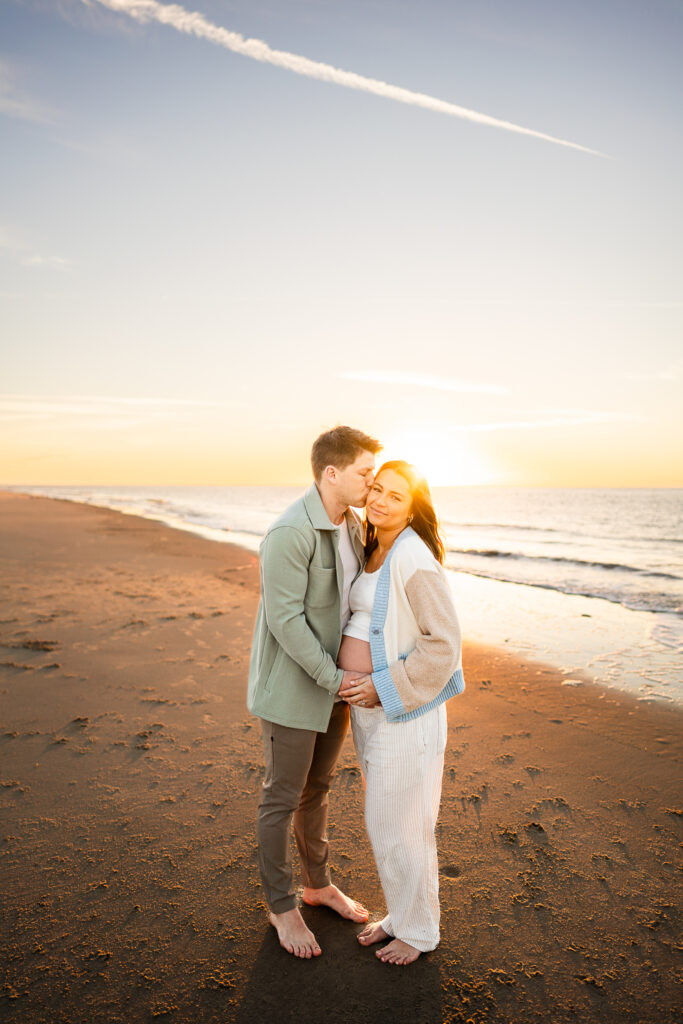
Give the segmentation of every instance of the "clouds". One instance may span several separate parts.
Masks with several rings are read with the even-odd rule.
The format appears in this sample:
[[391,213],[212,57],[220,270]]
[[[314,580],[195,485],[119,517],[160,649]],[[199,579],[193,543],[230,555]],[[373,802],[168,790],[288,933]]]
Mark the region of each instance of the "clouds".
[[[600,410],[579,409],[541,409],[522,419],[493,420],[479,423],[455,423],[445,428],[450,434],[487,433],[501,431],[529,431],[551,428],[561,428],[614,423],[643,421],[643,417],[628,413]],[[340,378],[383,385],[402,385],[408,388],[419,388],[466,394],[499,396],[511,394],[510,389],[499,385],[488,383],[479,383],[447,377],[436,377],[399,371],[369,371],[346,371],[340,374]]]
[[41,123],[49,123],[56,120],[56,113],[22,91],[17,82],[19,76],[15,65],[11,64],[6,58],[0,58],[0,114],[18,119]]
[[81,427],[107,429],[123,429],[157,421],[185,419],[219,410],[230,409],[241,406],[240,402],[223,402],[153,397],[88,396],[53,396],[0,394],[0,424],[40,422],[45,423],[78,423]]
[[395,371],[352,371],[344,372],[340,376],[345,379],[382,384],[403,384],[416,387],[451,392],[502,395],[508,393],[508,389],[496,384],[477,383],[448,377],[440,377]]
[[0,223],[0,252],[5,252],[9,257],[11,261],[29,269],[35,269],[56,270],[62,272],[69,272],[74,268],[71,259],[53,254],[36,252],[24,237],[15,231],[10,230]]
[[643,382],[675,382],[679,380],[683,366],[683,361],[662,369],[636,373],[629,373],[625,375],[626,379]]
[[605,155],[579,144],[484,114],[437,98],[343,70],[296,54],[273,49],[264,41],[257,39],[246,39],[241,35],[214,24],[198,12],[190,12],[178,4],[163,4],[153,0],[81,0],[89,6],[94,3],[129,16],[142,23],[154,21],[174,28],[182,33],[205,39],[237,54],[282,68],[297,74],[344,87],[373,94],[387,99],[506,131],[525,135],[597,156]]
[[486,423],[454,424],[447,429],[452,433],[472,433],[502,431],[533,430],[626,422],[642,421],[643,417],[629,414],[605,411],[576,409],[578,410],[543,410],[528,419],[496,421]]
[[71,270],[72,266],[71,261],[66,258],[57,256],[46,256],[35,254],[31,256],[22,258],[21,262],[24,267],[41,267],[58,270],[65,272]]

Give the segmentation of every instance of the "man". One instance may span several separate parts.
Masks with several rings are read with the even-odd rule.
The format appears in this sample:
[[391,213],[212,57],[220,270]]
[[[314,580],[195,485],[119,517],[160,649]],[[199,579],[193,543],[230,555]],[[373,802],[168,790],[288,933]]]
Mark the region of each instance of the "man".
[[271,923],[276,928],[282,947],[301,959],[320,955],[321,949],[301,916],[293,886],[290,852],[290,830],[292,819],[304,877],[303,901],[309,905],[326,905],[348,919],[359,922],[367,921],[368,911],[330,884],[327,836],[328,793],[349,720],[349,706],[337,696],[341,686],[359,675],[337,669],[336,660],[344,627],[349,617],[349,590],[364,561],[360,521],[348,506],[363,507],[373,482],[375,455],[382,447],[373,437],[342,425],[321,435],[314,443],[311,458],[315,484],[270,527],[261,545],[261,596],[252,649],[248,689],[248,710],[261,718],[265,757],[265,775],[258,817],[259,866]]

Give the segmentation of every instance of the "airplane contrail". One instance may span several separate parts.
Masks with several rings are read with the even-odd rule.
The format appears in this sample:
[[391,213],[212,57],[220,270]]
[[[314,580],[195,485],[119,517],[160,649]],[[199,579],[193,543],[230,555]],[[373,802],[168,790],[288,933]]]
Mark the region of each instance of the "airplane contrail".
[[170,26],[183,33],[208,40],[231,51],[256,60],[274,65],[308,77],[381,96],[395,101],[512,132],[530,136],[597,156],[606,155],[573,142],[489,116],[434,97],[353,73],[285,51],[275,50],[261,40],[244,38],[241,34],[230,31],[207,20],[201,13],[189,11],[178,4],[163,4],[155,0],[81,0],[88,6],[96,3],[113,11],[124,13],[142,23],[154,21]]

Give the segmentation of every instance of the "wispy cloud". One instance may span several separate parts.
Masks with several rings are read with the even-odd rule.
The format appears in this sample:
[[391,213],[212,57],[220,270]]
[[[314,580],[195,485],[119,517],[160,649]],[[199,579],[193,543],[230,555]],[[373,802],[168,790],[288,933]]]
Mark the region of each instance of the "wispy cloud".
[[484,432],[519,430],[534,430],[561,427],[604,424],[611,423],[643,421],[643,417],[631,414],[625,414],[603,411],[579,410],[558,410],[553,412],[541,411],[534,418],[521,420],[499,421],[485,423],[452,425],[447,429],[453,433]]
[[178,4],[162,4],[154,0],[81,0],[88,6],[96,3],[113,11],[124,13],[142,23],[154,21],[170,26],[183,33],[208,40],[231,51],[261,62],[271,64],[304,76],[380,96],[398,102],[426,109],[479,124],[529,136],[598,156],[606,155],[585,146],[478,112],[434,97],[353,73],[292,53],[273,49],[264,41],[257,39],[245,39],[241,34],[230,31],[211,22],[200,13],[189,11]]
[[656,382],[660,381],[673,382],[680,380],[682,365],[679,363],[664,369],[654,371],[638,373],[631,373],[625,374],[626,379],[644,382]]
[[43,268],[57,270],[64,272],[70,271],[73,267],[72,261],[65,257],[53,255],[45,255],[30,251],[32,247],[26,240],[4,226],[0,223],[0,249],[9,254],[9,258],[27,268]]
[[59,270],[65,272],[72,269],[72,265],[71,261],[63,257],[53,256],[43,256],[35,254],[31,256],[25,257],[21,260],[22,265],[28,267],[42,267]]
[[88,420],[88,426],[125,427],[145,421],[195,416],[213,410],[240,407],[242,402],[220,402],[199,400],[152,397],[84,396],[47,396],[5,394],[0,396],[0,423],[59,420],[75,418],[80,422]]
[[446,377],[440,377],[396,371],[349,371],[339,374],[342,378],[352,380],[383,384],[399,384],[450,392],[490,394],[498,395],[507,394],[509,389],[498,385],[479,383]]
[[22,91],[17,84],[17,75],[15,67],[4,58],[0,58],[0,113],[15,118],[42,123],[47,123],[56,120],[56,115],[54,111],[49,109]]

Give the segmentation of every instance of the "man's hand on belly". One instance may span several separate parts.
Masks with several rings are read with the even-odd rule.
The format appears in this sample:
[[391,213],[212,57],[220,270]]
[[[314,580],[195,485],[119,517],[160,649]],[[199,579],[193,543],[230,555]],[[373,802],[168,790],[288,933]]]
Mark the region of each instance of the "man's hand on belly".
[[344,680],[338,694],[348,703],[354,705],[358,705],[362,707],[375,707],[381,704],[371,676],[367,675],[363,675],[348,683]]

